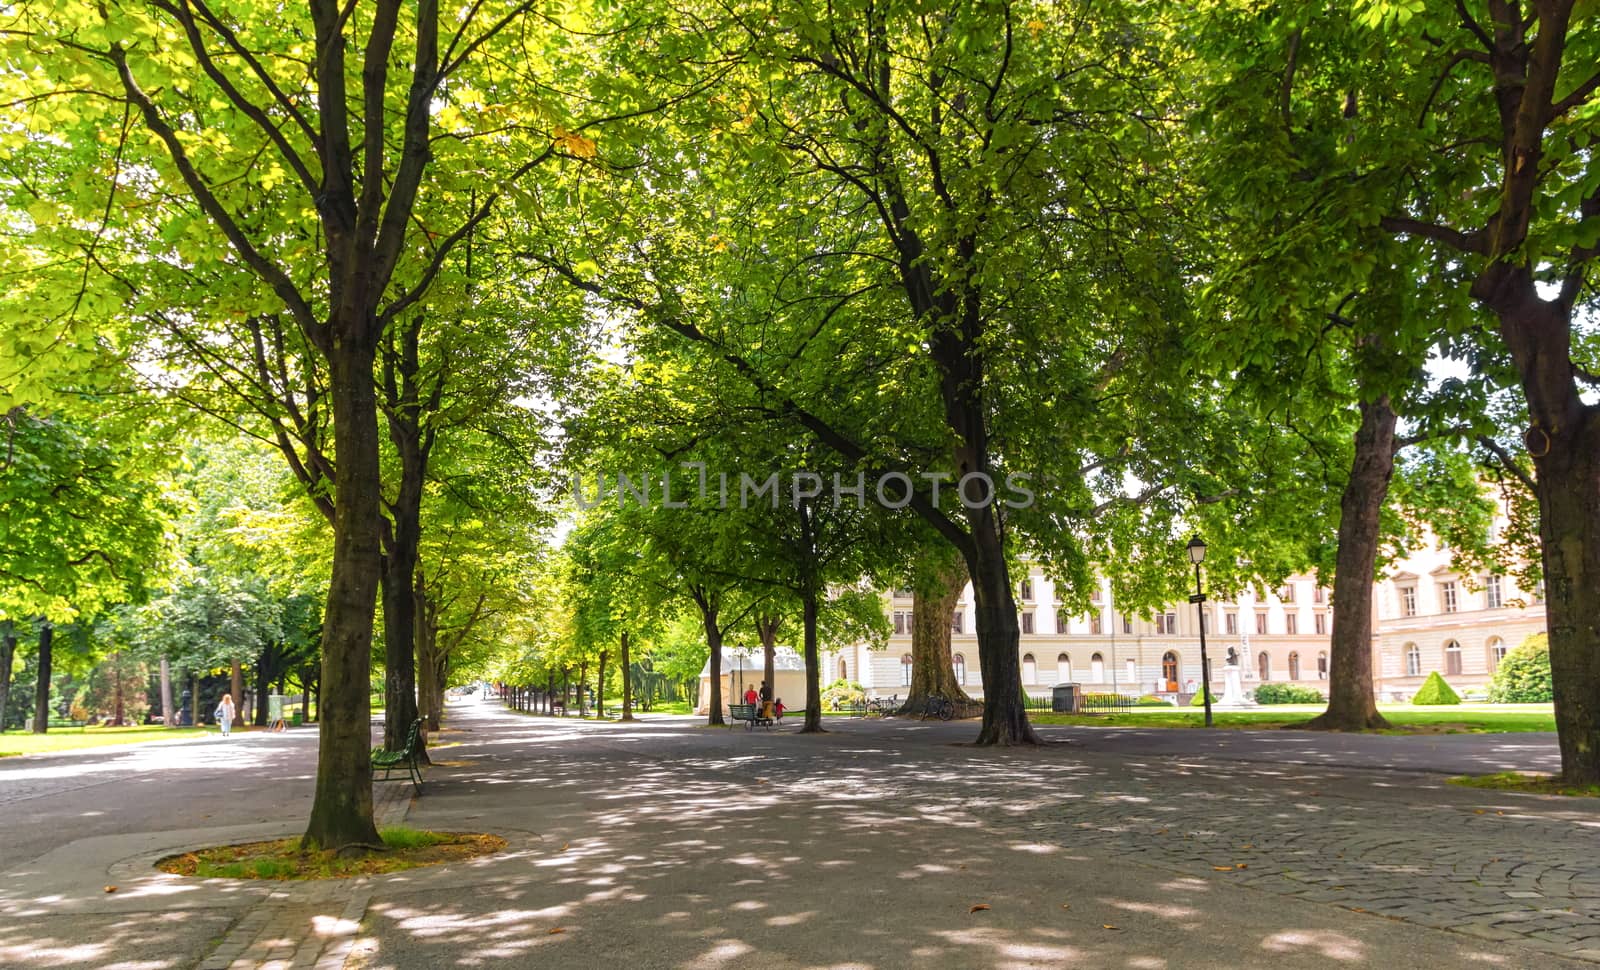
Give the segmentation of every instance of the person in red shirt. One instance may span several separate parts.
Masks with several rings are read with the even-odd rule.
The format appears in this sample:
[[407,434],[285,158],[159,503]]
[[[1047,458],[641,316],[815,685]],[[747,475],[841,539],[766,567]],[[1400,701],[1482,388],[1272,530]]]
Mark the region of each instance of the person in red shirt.
[[753,706],[758,702],[758,694],[756,689],[753,685],[748,687],[744,695],[744,703]]
[[775,717],[780,722],[785,711],[785,707],[780,697],[775,701],[774,708]]

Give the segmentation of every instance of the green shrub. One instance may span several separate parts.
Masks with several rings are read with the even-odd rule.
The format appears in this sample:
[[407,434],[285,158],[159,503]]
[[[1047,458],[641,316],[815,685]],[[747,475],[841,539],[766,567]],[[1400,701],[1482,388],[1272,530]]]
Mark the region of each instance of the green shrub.
[[828,685],[822,692],[822,702],[825,710],[841,710],[845,705],[859,703],[865,699],[865,689],[861,684],[840,679]]
[[1414,705],[1455,705],[1460,703],[1460,697],[1446,682],[1438,672],[1433,671],[1410,702]]
[[1261,684],[1254,689],[1253,697],[1256,703],[1263,705],[1294,704],[1314,704],[1326,702],[1326,698],[1321,692],[1313,688],[1287,683],[1268,682]]
[[1491,680],[1488,698],[1493,703],[1540,703],[1553,701],[1553,687],[1547,634],[1539,633],[1530,636],[1519,646],[1512,650],[1502,659]]
[[1170,707],[1174,706],[1170,700],[1154,695],[1144,695],[1138,699],[1135,706],[1140,707]]
[[1191,702],[1191,706],[1204,706],[1204,696],[1209,693],[1213,706],[1220,702],[1218,697],[1207,688],[1204,692],[1196,692]]

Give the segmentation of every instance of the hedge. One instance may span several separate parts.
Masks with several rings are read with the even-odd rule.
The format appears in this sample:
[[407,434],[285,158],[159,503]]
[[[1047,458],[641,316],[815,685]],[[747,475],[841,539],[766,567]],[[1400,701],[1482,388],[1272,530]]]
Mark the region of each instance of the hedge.
[[1496,703],[1540,703],[1553,701],[1553,687],[1547,634],[1539,633],[1530,636],[1519,646],[1508,653],[1501,661],[1494,674],[1489,687],[1489,701]]
[[1461,703],[1459,695],[1449,686],[1438,672],[1433,671],[1412,699],[1411,704],[1416,705],[1455,705]]
[[1265,682],[1256,687],[1253,696],[1256,703],[1264,705],[1293,704],[1311,704],[1324,703],[1327,699],[1321,692],[1313,688],[1288,683]]

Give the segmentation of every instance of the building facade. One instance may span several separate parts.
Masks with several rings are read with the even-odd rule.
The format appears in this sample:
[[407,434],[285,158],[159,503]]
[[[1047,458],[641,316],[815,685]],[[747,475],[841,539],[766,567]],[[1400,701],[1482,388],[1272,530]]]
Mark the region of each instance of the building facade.
[[[1329,592],[1314,576],[1295,576],[1263,596],[1248,590],[1236,600],[1209,600],[1200,614],[1189,602],[1170,606],[1147,619],[1116,608],[1108,583],[1093,595],[1090,611],[1072,616],[1063,610],[1043,569],[1034,566],[1019,587],[1020,664],[1026,692],[1046,695],[1054,684],[1075,682],[1086,690],[1184,699],[1198,691],[1201,673],[1198,624],[1204,620],[1214,693],[1222,691],[1222,670],[1231,648],[1238,657],[1247,691],[1264,682],[1286,682],[1326,691],[1332,614]],[[1373,660],[1375,690],[1380,700],[1406,700],[1437,669],[1459,693],[1482,694],[1500,658],[1532,633],[1544,631],[1544,608],[1536,591],[1518,590],[1511,576],[1467,576],[1454,572],[1447,552],[1433,546],[1394,564],[1375,590]],[[823,683],[843,679],[860,683],[872,697],[905,694],[911,679],[911,594],[895,589],[885,597],[893,631],[886,650],[855,646],[829,652],[824,658]],[[952,661],[957,680],[975,697],[982,693],[971,585],[965,589],[952,618]]]

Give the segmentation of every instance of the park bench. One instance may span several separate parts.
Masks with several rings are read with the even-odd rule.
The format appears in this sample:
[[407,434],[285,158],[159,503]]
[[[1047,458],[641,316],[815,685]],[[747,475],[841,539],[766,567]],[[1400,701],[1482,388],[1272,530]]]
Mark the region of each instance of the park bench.
[[[388,780],[392,773],[402,771],[410,778],[416,791],[420,793],[422,785],[422,779],[417,758],[418,753],[422,719],[418,718],[412,724],[408,732],[404,748],[399,751],[392,751],[381,748],[373,749],[371,756],[371,763],[375,773],[374,780]],[[380,770],[384,773],[380,779],[375,774]]]
[[759,724],[770,729],[775,723],[773,718],[761,716],[758,705],[734,704],[730,706],[730,715],[734,721],[744,721],[748,730]]

